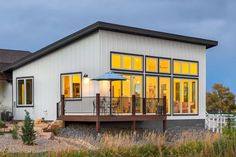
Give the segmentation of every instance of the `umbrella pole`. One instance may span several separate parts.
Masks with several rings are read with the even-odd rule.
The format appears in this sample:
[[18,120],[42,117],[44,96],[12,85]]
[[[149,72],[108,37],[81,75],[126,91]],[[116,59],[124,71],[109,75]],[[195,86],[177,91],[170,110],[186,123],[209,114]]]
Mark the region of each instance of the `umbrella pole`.
[[111,90],[112,86],[112,81],[110,79],[110,115],[112,115],[112,101],[111,103],[112,99],[111,97],[112,95],[112,88]]

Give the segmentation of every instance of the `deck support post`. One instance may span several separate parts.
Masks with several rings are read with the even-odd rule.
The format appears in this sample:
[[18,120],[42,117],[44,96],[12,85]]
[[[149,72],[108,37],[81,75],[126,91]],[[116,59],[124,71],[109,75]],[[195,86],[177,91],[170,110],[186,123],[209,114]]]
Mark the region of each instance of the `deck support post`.
[[132,126],[132,130],[135,131],[136,131],[136,123],[135,119],[136,107],[135,108],[136,104],[135,106],[136,102],[135,104],[136,100],[136,96],[134,95],[132,95],[132,119],[133,117]]
[[96,131],[99,135],[100,131],[100,119],[99,121],[100,113],[100,95],[98,92],[96,95]]
[[162,121],[163,127],[163,133],[165,133],[167,126],[167,122],[166,109],[166,96],[163,96],[163,113],[162,118],[163,116],[163,123]]
[[65,114],[65,104],[64,95],[61,95],[61,115],[64,116]]

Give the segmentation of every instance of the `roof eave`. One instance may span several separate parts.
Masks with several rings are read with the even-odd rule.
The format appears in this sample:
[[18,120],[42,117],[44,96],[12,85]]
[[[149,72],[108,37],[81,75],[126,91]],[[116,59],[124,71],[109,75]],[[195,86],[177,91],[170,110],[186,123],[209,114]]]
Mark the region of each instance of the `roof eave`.
[[207,49],[212,47],[217,46],[218,42],[217,41],[198,38],[179,35],[161,32],[150,30],[121,25],[102,22],[99,21],[82,29],[72,34],[53,43],[37,51],[32,55],[21,60],[16,63],[12,64],[1,71],[5,72],[17,69],[18,68],[43,56],[47,55],[47,54],[73,42],[90,34],[98,30],[105,30],[131,34],[144,36],[158,38],[168,40],[177,41],[194,44],[206,46]]

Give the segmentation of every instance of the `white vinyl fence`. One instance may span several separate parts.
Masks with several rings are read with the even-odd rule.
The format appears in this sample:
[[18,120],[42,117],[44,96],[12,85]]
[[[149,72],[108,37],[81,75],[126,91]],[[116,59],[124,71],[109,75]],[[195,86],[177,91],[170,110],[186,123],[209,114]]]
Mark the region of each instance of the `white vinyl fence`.
[[223,133],[222,132],[222,130],[225,126],[226,128],[229,121],[231,122],[231,126],[235,128],[236,128],[236,116],[232,114],[212,114],[206,113],[205,126],[205,128],[213,132]]

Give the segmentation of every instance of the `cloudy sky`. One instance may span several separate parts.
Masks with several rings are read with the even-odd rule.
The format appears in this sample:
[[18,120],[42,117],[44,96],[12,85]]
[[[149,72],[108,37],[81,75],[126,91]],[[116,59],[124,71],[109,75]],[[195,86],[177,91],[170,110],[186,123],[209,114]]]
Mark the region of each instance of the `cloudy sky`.
[[217,40],[219,41],[219,46],[211,49],[207,50],[207,90],[211,90],[212,83],[222,83],[232,89],[236,94],[236,74],[233,69],[236,69],[236,0],[128,0],[40,0],[36,1],[30,0],[0,0],[0,48],[4,48],[26,50],[35,51],[63,37],[97,21],[103,21],[133,26],[173,33]]

